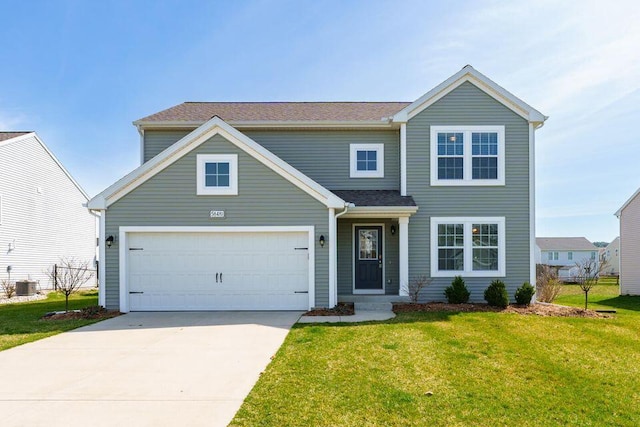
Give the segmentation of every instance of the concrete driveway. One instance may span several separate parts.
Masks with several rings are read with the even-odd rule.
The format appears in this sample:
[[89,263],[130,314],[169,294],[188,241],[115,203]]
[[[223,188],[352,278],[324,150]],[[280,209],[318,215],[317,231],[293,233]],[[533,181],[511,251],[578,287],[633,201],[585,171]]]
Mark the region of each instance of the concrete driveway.
[[0,426],[14,426],[226,426],[230,421],[301,313],[297,312],[182,312],[178,313],[131,313],[36,342],[0,352]]

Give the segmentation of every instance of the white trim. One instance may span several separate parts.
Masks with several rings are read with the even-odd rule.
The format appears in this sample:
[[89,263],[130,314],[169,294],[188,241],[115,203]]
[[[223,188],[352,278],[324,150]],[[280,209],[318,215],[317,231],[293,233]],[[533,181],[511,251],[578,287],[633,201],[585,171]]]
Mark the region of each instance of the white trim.
[[[386,267],[385,232],[385,223],[352,223],[351,243],[352,251],[351,250],[352,265],[352,291],[353,295],[362,294],[374,295],[385,294],[386,288]],[[378,290],[356,290],[355,285],[355,279],[356,249],[355,245],[356,233],[356,227],[381,227],[381,236],[380,234],[382,253],[382,289]]]
[[144,154],[145,146],[144,129],[138,128],[138,130],[140,138],[140,165],[144,164]]
[[516,113],[530,122],[543,124],[547,117],[476,70],[472,66],[468,65],[461,70],[425,94],[417,100],[394,115],[393,121],[398,122],[406,122],[437,101],[442,98],[465,82],[470,82],[495,99]]
[[337,303],[337,270],[336,266],[337,252],[337,221],[335,215],[335,209],[331,207],[328,211],[329,217],[329,235],[328,239],[329,261],[329,308],[335,307]]
[[399,296],[409,296],[409,228],[409,217],[398,217],[399,227],[399,282]]
[[91,198],[88,195],[68,171],[56,157],[49,149],[35,132],[31,132],[24,135],[19,136],[0,142],[0,147],[28,139],[32,137],[36,139],[36,140],[53,160],[62,171],[80,192],[85,199],[88,200]]
[[99,271],[98,304],[103,307],[106,307],[106,247],[105,243],[106,235],[106,211],[101,211],[99,218]]
[[388,206],[364,206],[360,207],[356,206],[349,209],[349,211],[341,218],[389,218],[408,217],[416,213],[418,210],[417,206],[400,207]]
[[213,233],[217,232],[224,233],[271,232],[307,232],[309,237],[308,244],[309,268],[308,267],[309,285],[309,310],[315,306],[315,226],[201,226],[119,226],[119,267],[120,271],[119,278],[120,311],[124,313],[129,312],[129,298],[127,254],[128,242],[128,233],[160,233],[164,232],[171,233],[189,232],[206,233]]
[[[309,128],[330,129],[354,128],[363,129],[398,128],[396,124],[385,118],[378,121],[237,121],[229,120],[227,123],[236,128],[251,129],[270,128],[293,129]],[[133,124],[141,129],[195,129],[206,122],[200,121],[134,121]]]
[[217,116],[210,120],[169,147],[156,156],[121,179],[90,200],[87,206],[91,209],[105,209],[185,155],[211,138],[218,134],[308,194],[328,207],[344,208],[344,201],[248,137],[226,123]]
[[[530,226],[530,284],[536,288],[536,227],[535,204],[535,129],[533,124],[529,124],[529,200],[530,216],[529,215]],[[532,302],[536,302],[536,295],[534,294]]]
[[4,202],[3,197],[4,196],[0,195],[0,225],[2,225],[3,221],[3,216]]
[[401,196],[407,196],[407,138],[406,123],[401,123],[400,128],[400,174]]
[[[430,232],[431,266],[431,277],[453,277],[459,275],[466,277],[505,277],[506,273],[506,233],[505,231],[506,225],[505,217],[431,217]],[[464,224],[464,270],[458,271],[438,271],[438,233],[437,226],[440,224]],[[472,256],[473,252],[472,239],[472,223],[485,224],[498,224],[498,270],[486,271],[476,271],[472,270]]]
[[[360,144],[352,143],[350,146],[350,178],[384,178],[384,144]],[[376,151],[376,170],[372,171],[361,171],[357,169],[357,155],[358,151]]]
[[[440,126],[431,126],[430,133],[430,186],[505,186],[505,126]],[[463,179],[459,180],[449,179],[438,179],[438,149],[437,138],[438,134],[446,132],[464,133]],[[498,154],[497,179],[472,179],[472,134],[478,132],[488,132],[497,133],[498,137]]]
[[619,218],[620,218],[622,212],[639,194],[640,196],[640,187],[639,189],[635,191],[633,195],[619,208],[614,215]]
[[[238,158],[237,154],[197,154],[196,180],[196,193],[198,196],[205,195],[238,195]],[[210,187],[206,186],[205,177],[205,164],[214,162],[219,163],[229,163],[229,187]]]

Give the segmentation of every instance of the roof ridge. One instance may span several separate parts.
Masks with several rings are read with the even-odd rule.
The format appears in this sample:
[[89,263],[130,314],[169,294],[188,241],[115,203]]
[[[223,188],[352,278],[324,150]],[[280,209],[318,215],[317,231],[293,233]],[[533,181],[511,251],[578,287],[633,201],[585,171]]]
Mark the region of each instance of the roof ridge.
[[411,103],[411,101],[184,101],[183,104],[328,104],[326,103],[335,104],[361,104],[365,103],[370,104],[380,104],[399,103],[397,104]]

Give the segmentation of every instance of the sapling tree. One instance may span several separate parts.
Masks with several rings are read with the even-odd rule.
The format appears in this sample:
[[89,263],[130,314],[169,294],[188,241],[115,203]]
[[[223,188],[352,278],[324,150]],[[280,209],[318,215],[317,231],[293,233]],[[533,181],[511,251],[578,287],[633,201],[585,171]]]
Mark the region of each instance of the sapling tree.
[[65,311],[68,312],[69,301],[69,297],[78,290],[81,286],[89,281],[94,275],[93,270],[89,268],[89,261],[80,261],[74,258],[65,258],[60,259],[58,264],[47,272],[48,277],[57,285],[57,290],[63,293],[65,297]]
[[4,280],[4,279],[0,281],[0,287],[5,294],[7,299],[8,298],[12,298],[16,291],[16,285],[15,283],[10,281],[11,280]]
[[606,260],[602,259],[599,260],[594,258],[585,258],[575,263],[577,271],[574,277],[574,279],[584,293],[585,295],[585,311],[588,307],[588,294],[597,283],[601,274],[607,266]]

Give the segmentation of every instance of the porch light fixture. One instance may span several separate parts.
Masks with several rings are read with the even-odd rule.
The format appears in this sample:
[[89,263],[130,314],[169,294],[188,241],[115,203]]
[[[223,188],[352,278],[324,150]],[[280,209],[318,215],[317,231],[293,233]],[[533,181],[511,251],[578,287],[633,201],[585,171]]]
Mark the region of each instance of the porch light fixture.
[[321,235],[319,239],[319,243],[321,247],[324,247],[325,242],[325,238],[324,235]]
[[106,244],[109,249],[112,245],[114,241],[114,237],[115,236],[111,235],[106,238]]
[[396,234],[396,227],[395,225],[391,225],[390,230],[392,236]]

